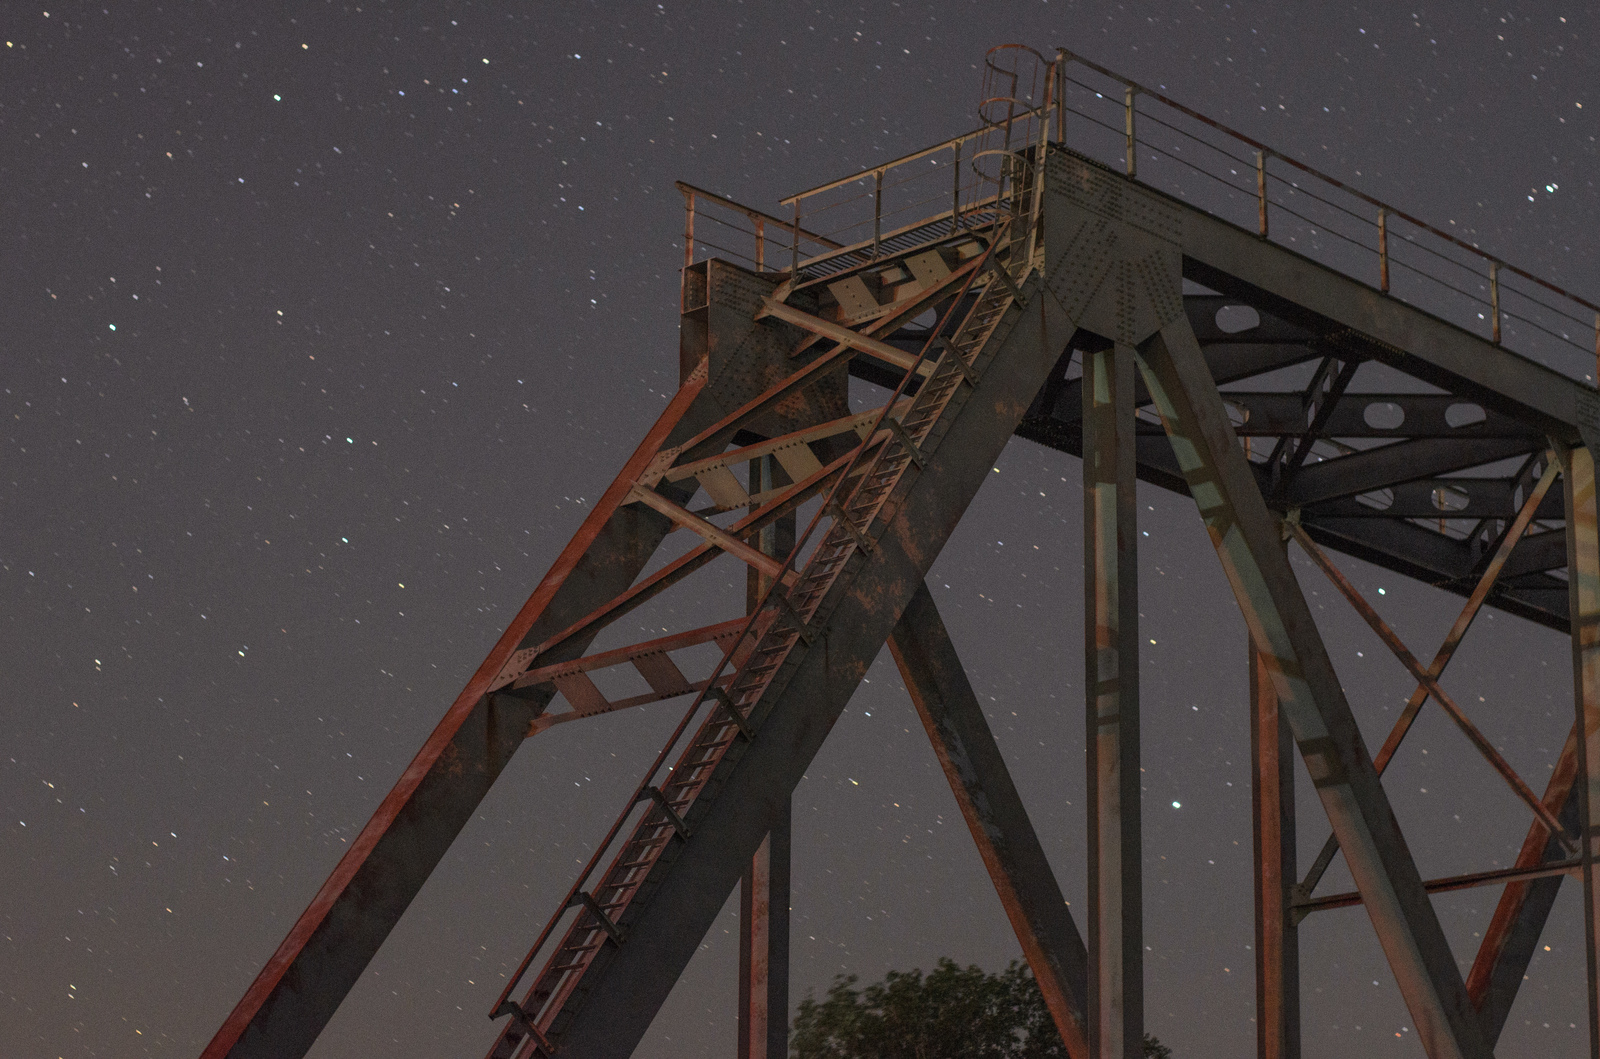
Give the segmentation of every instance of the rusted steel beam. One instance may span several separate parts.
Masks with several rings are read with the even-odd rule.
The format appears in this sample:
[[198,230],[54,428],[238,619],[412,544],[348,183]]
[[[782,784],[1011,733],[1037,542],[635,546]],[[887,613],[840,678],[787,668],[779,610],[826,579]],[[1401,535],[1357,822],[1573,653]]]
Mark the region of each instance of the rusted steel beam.
[[787,806],[774,817],[775,822],[752,859],[741,880],[738,1046],[737,1059],[786,1059],[788,1054],[789,922],[792,811]]
[[[1428,893],[1450,892],[1484,886],[1524,882],[1579,873],[1581,865],[1576,857],[1525,867],[1514,867],[1440,878],[1426,881],[1424,885]],[[1306,912],[1312,912],[1352,906],[1364,903],[1360,892],[1348,892],[1319,898],[1311,898],[1296,902],[1295,907]]]
[[1299,957],[1297,923],[1291,895],[1297,878],[1294,785],[1294,743],[1287,724],[1283,721],[1266,663],[1252,643],[1249,650],[1253,779],[1252,796],[1255,879],[1255,947],[1258,1059],[1300,1059]]
[[[675,436],[688,435],[710,418],[711,410],[697,401],[706,377],[699,371],[680,389],[479,668],[203,1052],[202,1059],[291,1059],[305,1054],[522,741],[532,719],[545,707],[553,688],[525,699],[489,691],[510,656],[528,640],[546,637],[625,588],[639,574],[670,525],[658,514],[623,507],[634,480]],[[580,634],[564,646],[575,656],[587,645],[589,636]]]
[[1480,753],[1501,776],[1514,792],[1555,835],[1565,840],[1567,836],[1556,818],[1503,756],[1432,675],[1427,673],[1406,646],[1370,604],[1297,523],[1292,521],[1284,523],[1301,547],[1358,612],[1407,670],[1441,706]]
[[718,548],[732,555],[767,576],[776,577],[782,572],[782,562],[760,552],[735,535],[686,510],[649,488],[637,487],[630,493],[630,500],[636,500],[661,513],[678,525],[688,529]]
[[1252,636],[1264,658],[1283,712],[1340,843],[1429,1059],[1487,1059],[1490,1055],[1455,961],[1378,778],[1309,609],[1280,542],[1277,526],[1263,500],[1187,320],[1170,322],[1140,349],[1143,374]]
[[982,859],[1072,1059],[1085,1059],[1089,1052],[1086,1034],[1087,955],[1084,943],[926,584],[912,597],[889,639],[889,646]]
[[[559,632],[536,645],[513,653],[491,687],[497,688],[513,681],[535,660],[558,650],[577,637],[589,637],[603,627],[687,577],[720,554],[720,549],[704,543],[628,588]],[[730,526],[728,532],[737,535],[755,532],[791,513],[847,466],[854,454],[846,453],[809,478],[790,486],[757,510]]]
[[[1523,981],[1565,874],[1569,872],[1541,877],[1510,880],[1503,891],[1466,981],[1470,999],[1479,1011],[1485,1034],[1492,1045],[1498,1040]],[[1578,831],[1576,730],[1575,726],[1556,761],[1543,800],[1567,828]],[[1540,819],[1534,819],[1511,871],[1533,871],[1561,860],[1564,852]]]
[[530,670],[517,678],[516,685],[522,687],[543,683],[571,673],[588,672],[634,662],[644,657],[678,650],[712,641],[721,643],[741,630],[744,623],[743,619],[735,619],[678,633],[628,646]]
[[[1435,681],[1440,677],[1459,646],[1552,485],[1559,468],[1554,458],[1547,455],[1544,469],[1537,483],[1501,540],[1495,552],[1437,652],[1427,672]],[[1381,777],[1429,696],[1427,687],[1419,682],[1374,760],[1374,769]],[[1301,884],[1302,891],[1308,894],[1314,891],[1338,849],[1338,835],[1330,835],[1318,857]]]
[[1134,394],[1136,357],[1131,346],[1120,345],[1084,353],[1083,436],[1086,745],[1089,911],[1088,1039],[1092,1059],[1140,1059],[1143,1053],[1143,979],[1137,563]]
[[[740,945],[737,1059],[788,1059],[788,1041],[792,804],[786,804],[775,815],[774,824],[746,868],[740,883]],[[761,530],[756,542],[763,555],[788,557],[796,542],[796,518],[791,514]],[[748,484],[753,495],[772,492],[789,481],[784,468],[771,453],[749,461]],[[756,612],[771,586],[770,580],[752,568],[746,578],[746,615]],[[748,724],[740,725],[747,741],[753,736]],[[727,713],[739,721],[743,715],[730,706]]]
[[856,351],[876,358],[903,371],[910,371],[915,367],[921,376],[930,376],[934,370],[931,363],[919,364],[916,356],[873,337],[802,311],[775,299],[763,299],[762,316],[770,316],[835,341]]
[[1574,684],[1578,802],[1581,872],[1587,972],[1587,1000],[1591,1059],[1600,1059],[1600,910],[1600,885],[1595,878],[1597,846],[1595,828],[1600,812],[1600,512],[1597,508],[1596,470],[1593,452],[1596,439],[1585,435],[1586,447],[1566,450],[1563,466],[1567,515],[1569,604]]

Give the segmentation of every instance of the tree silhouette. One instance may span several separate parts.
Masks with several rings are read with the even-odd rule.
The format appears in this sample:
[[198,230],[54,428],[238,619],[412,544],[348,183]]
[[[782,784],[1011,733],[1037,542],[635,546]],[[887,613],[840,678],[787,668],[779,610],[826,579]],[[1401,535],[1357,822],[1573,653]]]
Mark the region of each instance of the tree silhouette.
[[[793,1059],[1065,1059],[1067,1053],[1030,970],[1014,960],[1002,973],[988,975],[975,965],[962,969],[948,958],[941,958],[932,973],[890,971],[883,982],[856,989],[857,976],[838,976],[821,1002],[809,994],[800,1004],[791,1044]],[[1170,1059],[1171,1050],[1148,1034],[1143,1042],[1145,1059]]]

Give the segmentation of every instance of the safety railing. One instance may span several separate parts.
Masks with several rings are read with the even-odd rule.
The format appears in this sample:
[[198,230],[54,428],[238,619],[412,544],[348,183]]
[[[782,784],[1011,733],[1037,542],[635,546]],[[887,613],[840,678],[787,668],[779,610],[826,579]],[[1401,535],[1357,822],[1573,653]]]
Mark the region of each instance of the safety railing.
[[1066,51],[1058,53],[1056,139],[1076,153],[1109,166],[1411,304],[1571,377],[1593,380],[1600,355],[1600,307],[1477,247],[1466,231],[1453,233],[1437,228],[1139,84]]
[[[967,230],[990,231],[1001,221],[1036,215],[1054,81],[1051,63],[1031,49],[1013,44],[990,49],[985,58],[979,128],[947,141],[787,197],[780,202],[792,212],[791,229],[803,227],[839,244],[825,252],[808,254],[804,241],[791,241],[788,266],[802,281],[819,278]],[[1035,233],[1031,226],[1013,223],[1007,226],[1013,240],[1031,245]]]
[[[1037,214],[1020,201],[1023,191],[1038,192],[1037,172],[1048,141],[1174,196],[1572,378],[1594,381],[1600,361],[1600,306],[1493,255],[1475,243],[1470,227],[1446,232],[1134,81],[1062,49],[1049,63],[1032,50],[1008,44],[986,56],[982,127],[930,147],[782,199],[786,221],[702,192],[690,204],[684,261],[691,264],[697,249],[717,251],[745,264],[816,279],[968,229],[981,230],[1016,212]],[[710,203],[734,217],[711,220],[717,230],[696,236],[693,225]],[[1015,239],[1032,235],[1014,224]]]

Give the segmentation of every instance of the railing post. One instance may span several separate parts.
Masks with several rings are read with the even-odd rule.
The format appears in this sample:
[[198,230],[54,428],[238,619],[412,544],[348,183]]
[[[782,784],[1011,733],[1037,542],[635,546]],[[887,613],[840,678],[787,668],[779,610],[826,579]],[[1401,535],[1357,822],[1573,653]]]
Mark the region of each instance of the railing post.
[[764,220],[758,216],[754,219],[755,227],[755,266],[757,272],[764,271],[764,251],[765,247],[764,228]]
[[1057,141],[1065,144],[1065,120],[1066,114],[1065,99],[1066,91],[1065,87],[1066,81],[1065,67],[1066,63],[1066,51],[1058,49],[1055,66],[1055,70],[1057,85],[1056,117],[1057,123]]
[[1497,345],[1501,343],[1502,336],[1499,289],[1498,279],[1499,265],[1497,261],[1490,261],[1490,285],[1492,341]]
[[1259,234],[1265,238],[1269,233],[1265,167],[1265,151],[1257,150],[1256,155],[1256,168],[1259,220]]
[[687,280],[687,273],[693,262],[694,221],[695,215],[695,193],[691,191],[686,193],[686,211],[684,241],[684,262],[680,282],[680,307],[683,307],[683,293],[686,288]]
[[1135,101],[1136,91],[1131,85],[1125,88],[1126,161],[1126,172],[1129,177],[1136,177]]
[[1596,372],[1595,379],[1597,389],[1600,389],[1600,311],[1597,311],[1595,317],[1595,342]]
[[875,173],[875,180],[873,196],[874,206],[873,249],[872,259],[877,260],[880,254],[882,202],[883,170],[879,169]]
[[1390,287],[1389,260],[1387,250],[1387,209],[1380,207],[1378,214],[1378,245],[1380,280],[1380,290],[1385,293],[1389,293]]
[[[952,235],[961,227],[960,210],[961,175],[961,143],[958,139],[954,146],[952,208]],[[1597,344],[1597,358],[1600,358],[1600,344]],[[1600,328],[1600,317],[1597,317],[1597,330]],[[1600,329],[1596,334],[1600,336]],[[1599,337],[1596,343],[1600,343]]]
[[798,282],[799,243],[801,230],[800,225],[801,214],[800,209],[800,200],[797,196],[794,202],[792,237],[792,262],[791,279]]

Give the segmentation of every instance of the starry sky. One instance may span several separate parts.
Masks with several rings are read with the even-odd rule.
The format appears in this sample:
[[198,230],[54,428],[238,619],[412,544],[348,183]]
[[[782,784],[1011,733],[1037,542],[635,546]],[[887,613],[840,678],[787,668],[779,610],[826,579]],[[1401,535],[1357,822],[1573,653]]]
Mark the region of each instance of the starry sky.
[[[0,1054],[19,1057],[194,1056],[209,1038],[675,388],[681,178],[770,210],[783,195],[972,128],[983,49],[1006,40],[1079,51],[1421,217],[1468,222],[1492,252],[1593,298],[1600,67],[1594,6],[1064,2],[736,3],[7,4],[0,26],[0,841]],[[1189,502],[1141,486],[1148,1025],[1184,1059],[1245,1055],[1254,1040],[1246,664],[1243,624]],[[486,1009],[678,714],[668,705],[563,726],[525,745],[316,1046],[314,1056],[481,1054],[493,1034]],[[997,970],[1019,952],[886,652],[796,793],[793,994],[951,957]],[[1074,910],[1084,902],[1079,463],[1016,440],[935,567],[931,583]],[[1508,864],[1522,840],[1525,812],[1430,705],[1386,781],[1425,877]],[[1537,788],[1571,721],[1570,668],[1563,639],[1505,614],[1482,618],[1445,682]],[[1363,912],[1314,915],[1302,928],[1306,1056],[1422,1054]],[[1582,1044],[1580,917],[1566,886],[1498,1054],[1574,1054]],[[713,930],[640,1050],[645,1057],[734,1054],[736,902]],[[1412,687],[1343,602],[1304,564],[1300,573],[1371,746]],[[1343,561],[1418,655],[1430,656],[1458,607],[1440,592]],[[1465,966],[1497,894],[1486,888],[1439,897],[1440,916]],[[717,565],[683,606],[686,626],[723,618],[741,572]],[[1300,770],[1302,865],[1327,834]]]

